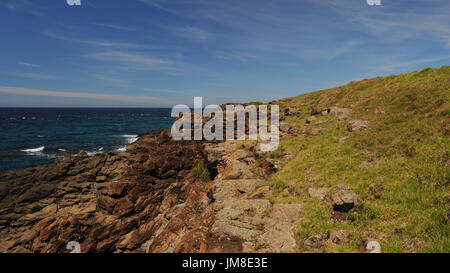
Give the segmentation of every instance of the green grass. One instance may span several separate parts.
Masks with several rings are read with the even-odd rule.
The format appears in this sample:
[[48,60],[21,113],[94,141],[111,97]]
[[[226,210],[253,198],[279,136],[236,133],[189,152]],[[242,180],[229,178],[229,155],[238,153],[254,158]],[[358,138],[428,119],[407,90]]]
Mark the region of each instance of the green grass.
[[[350,118],[370,121],[369,129],[352,134],[346,130],[347,121],[338,121],[330,116],[319,117],[327,122],[313,126],[325,129],[321,135],[308,138],[300,137],[282,142],[278,151],[274,152],[273,157],[288,151],[296,155],[277,173],[271,177],[269,183],[274,188],[274,194],[271,198],[271,202],[296,202],[304,204],[304,214],[297,231],[302,242],[309,236],[328,230],[346,229],[352,234],[349,242],[340,246],[326,245],[326,251],[357,251],[361,240],[369,238],[380,242],[383,252],[450,252],[450,225],[444,217],[450,208],[449,195],[450,170],[446,163],[450,157],[450,66],[434,69],[429,68],[406,74],[353,82],[341,87],[311,93],[279,101],[281,107],[294,107],[301,113],[301,117],[290,117],[285,122],[302,127],[310,113],[310,106],[316,105],[320,108],[336,105],[340,107],[352,108],[353,112]],[[362,205],[350,212],[346,223],[330,221],[330,203],[309,200],[307,192],[308,187],[327,187],[331,189],[341,183],[351,186],[362,199]],[[380,199],[374,198],[371,187],[380,184],[385,192]],[[377,167],[359,168],[360,164],[375,159]],[[287,188],[294,194],[287,197],[282,192]],[[345,142],[339,143],[339,138],[349,136]],[[299,251],[308,250],[302,244]],[[376,110],[382,110],[385,114],[378,114]]]
[[211,176],[210,172],[207,168],[206,164],[202,159],[197,165],[192,168],[191,173],[195,181],[200,181],[207,182],[211,180]]

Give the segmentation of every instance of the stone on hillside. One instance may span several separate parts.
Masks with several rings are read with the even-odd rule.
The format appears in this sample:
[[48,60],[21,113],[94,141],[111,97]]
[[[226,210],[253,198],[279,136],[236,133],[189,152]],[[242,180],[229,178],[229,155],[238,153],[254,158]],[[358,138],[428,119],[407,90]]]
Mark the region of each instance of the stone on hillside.
[[310,127],[306,129],[305,133],[309,136],[317,136],[321,134],[323,130],[324,129],[319,128],[316,128]]
[[304,242],[305,245],[313,249],[317,249],[316,250],[321,248],[323,244],[322,236],[318,235],[314,235],[306,239]]
[[229,157],[233,160],[239,160],[243,159],[247,157],[247,155],[246,151],[242,150],[243,149],[239,149],[232,153],[233,154]]
[[311,106],[310,108],[311,112],[311,116],[316,115],[321,113],[319,112],[321,112],[317,106]]
[[361,131],[369,127],[369,122],[367,121],[355,120],[351,120],[347,125],[347,127],[350,132]]
[[249,193],[253,192],[256,188],[256,187],[259,182],[258,180],[254,179],[240,179],[233,182],[237,191],[241,193]]
[[280,131],[283,132],[288,133],[292,132],[295,128],[295,126],[282,122],[280,124]]
[[207,155],[207,159],[208,161],[213,163],[218,162],[222,160],[222,156],[224,152],[224,148],[221,146],[208,144],[206,145],[205,146],[205,150]]
[[242,175],[242,171],[239,167],[238,165],[239,165],[237,161],[230,161],[226,166],[223,171],[222,173],[222,177],[224,180],[229,179],[237,179]]
[[328,113],[332,114],[336,114],[336,115],[340,121],[343,120],[347,120],[351,114],[352,113],[352,109],[347,108],[343,108],[337,107],[333,106],[335,107],[329,107],[328,109]]
[[318,118],[314,116],[311,116],[307,118],[306,122],[307,124],[311,124],[318,121]]
[[309,189],[308,187],[308,193],[311,198],[321,200],[319,201],[324,201],[326,198],[328,193],[328,189],[326,188],[314,188],[310,187]]
[[270,186],[264,186],[255,190],[255,191],[251,196],[249,199],[262,199],[266,198],[270,196],[272,192]]
[[330,239],[332,243],[339,245],[344,243],[347,241],[349,234],[347,231],[343,230],[339,230],[337,231],[331,231],[330,234]]
[[336,192],[332,195],[331,200],[332,198],[333,209],[336,211],[343,212],[347,212],[353,208],[354,207],[358,205],[358,197],[355,192],[349,189],[346,185],[341,184],[336,187]]
[[299,116],[300,113],[299,113],[297,109],[293,107],[288,107],[290,108],[284,108],[282,111],[282,112],[286,117],[291,116]]

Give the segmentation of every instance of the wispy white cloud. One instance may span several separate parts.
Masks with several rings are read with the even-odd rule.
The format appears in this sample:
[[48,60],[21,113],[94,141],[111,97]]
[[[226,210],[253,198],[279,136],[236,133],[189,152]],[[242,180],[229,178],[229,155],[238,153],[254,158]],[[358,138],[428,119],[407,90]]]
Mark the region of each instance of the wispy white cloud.
[[174,33],[178,36],[186,39],[195,41],[200,42],[206,41],[210,37],[210,33],[207,31],[203,29],[197,27],[189,26],[185,26],[187,27],[176,28],[174,29]]
[[0,93],[3,93],[19,95],[28,95],[41,96],[60,97],[77,98],[88,99],[93,99],[111,101],[131,102],[150,103],[161,102],[165,99],[155,97],[147,96],[134,96],[115,94],[103,94],[93,93],[71,92],[66,92],[52,91],[33,89],[13,87],[4,86],[0,86]]
[[174,67],[172,62],[168,60],[161,59],[150,57],[144,55],[132,53],[121,51],[102,51],[89,55],[90,58],[97,60],[118,63],[122,66],[132,67],[135,70],[152,70],[181,72],[181,69]]
[[[401,40],[409,38],[424,38],[431,37],[442,41],[446,44],[450,44],[450,2],[441,0],[417,1],[390,1],[380,7],[369,7],[363,1],[355,0],[346,1],[324,0],[320,1],[308,0],[320,5],[328,7],[333,7],[336,11],[347,19],[347,21],[353,23],[354,28],[365,31],[383,40]],[[432,2],[431,6],[425,2]]]
[[117,30],[128,31],[135,31],[136,29],[136,28],[125,26],[115,24],[103,23],[95,23],[93,24],[99,26],[113,29]]
[[111,41],[98,39],[79,39],[57,34],[47,31],[45,31],[44,34],[49,37],[55,39],[69,42],[74,43],[84,44],[99,47],[121,48],[127,48],[131,49],[138,48],[147,48],[147,46],[142,45],[134,43],[125,42]]
[[30,63],[26,62],[18,62],[18,64],[28,67],[40,67],[40,65]]
[[42,15],[43,4],[40,1],[39,5],[32,1],[26,0],[4,0],[1,4],[2,6],[10,11],[14,12],[23,11],[27,13],[28,13],[39,16]]
[[381,58],[384,60],[381,60],[381,64],[377,66],[371,66],[370,69],[375,72],[392,72],[400,68],[407,68],[412,69],[413,67],[414,66],[426,64],[430,64],[436,62],[448,60],[450,59],[450,55],[444,55],[446,56],[441,56],[433,58],[424,58],[412,60],[404,61],[395,61],[394,58],[385,58],[387,57]]
[[99,80],[107,82],[112,84],[115,86],[125,87],[129,87],[130,86],[130,82],[126,80],[103,74],[99,74],[101,75],[96,75],[96,78]]
[[341,46],[334,48],[327,54],[326,52],[325,55],[327,55],[327,59],[334,59],[340,56],[349,52],[360,44],[361,43],[357,40],[354,39],[347,42]]
[[59,77],[52,75],[35,73],[17,72],[9,72],[8,74],[12,76],[14,76],[24,78],[38,79],[47,80],[52,80],[59,79]]
[[235,61],[246,62],[252,60],[260,59],[262,57],[259,55],[251,52],[237,51],[231,51],[227,52],[225,51],[221,51],[215,54],[217,59],[227,61]]

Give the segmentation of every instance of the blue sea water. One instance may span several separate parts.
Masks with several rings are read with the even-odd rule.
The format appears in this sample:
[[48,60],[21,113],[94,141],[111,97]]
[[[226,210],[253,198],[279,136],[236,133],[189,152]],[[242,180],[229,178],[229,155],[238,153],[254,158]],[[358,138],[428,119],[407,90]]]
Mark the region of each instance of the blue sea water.
[[144,108],[8,108],[0,108],[0,172],[47,164],[68,153],[76,154],[80,151],[85,151],[90,155],[99,153],[124,151],[126,146],[135,141],[138,134],[158,129],[170,127],[174,121],[170,116],[170,109]]

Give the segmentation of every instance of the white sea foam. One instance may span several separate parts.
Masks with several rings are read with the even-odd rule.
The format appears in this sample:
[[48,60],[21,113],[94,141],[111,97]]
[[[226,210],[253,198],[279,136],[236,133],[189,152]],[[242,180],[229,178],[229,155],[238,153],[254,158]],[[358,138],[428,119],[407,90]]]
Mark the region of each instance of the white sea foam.
[[45,148],[45,146],[42,146],[42,147],[30,149],[25,149],[20,151],[22,151],[28,153],[35,153],[42,152]]
[[86,152],[88,156],[90,156],[98,154],[102,154],[104,149],[105,148],[101,147],[97,150],[95,151],[88,151]]
[[130,144],[131,144],[138,140],[137,135],[122,135],[120,136],[127,139],[127,143]]
[[116,148],[116,152],[122,152],[126,151],[127,146],[126,148],[126,146],[122,147],[121,147],[117,149]]

